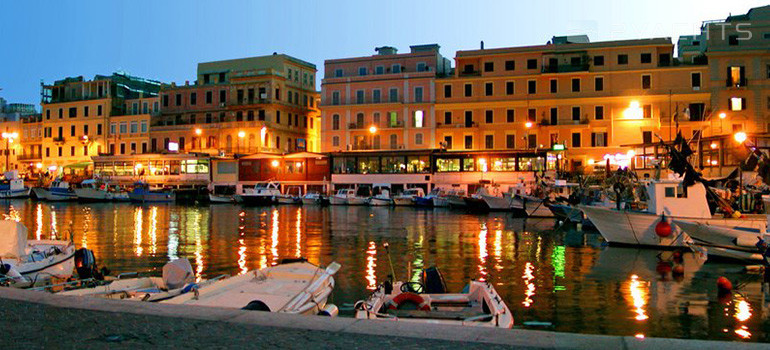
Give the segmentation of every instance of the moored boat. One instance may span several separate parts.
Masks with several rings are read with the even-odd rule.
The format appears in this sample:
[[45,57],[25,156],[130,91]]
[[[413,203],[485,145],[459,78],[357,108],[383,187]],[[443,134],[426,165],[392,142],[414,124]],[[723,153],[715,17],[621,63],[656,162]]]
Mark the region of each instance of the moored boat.
[[268,206],[275,203],[275,197],[281,194],[277,183],[270,182],[258,184],[251,188],[244,188],[243,193],[239,196],[240,200],[244,205],[255,206]]
[[465,199],[467,196],[465,190],[454,189],[447,192],[446,199],[449,207],[456,208],[466,208],[466,204]]
[[145,182],[140,181],[135,183],[132,191],[128,193],[129,198],[131,202],[140,203],[164,203],[175,202],[176,198],[176,195],[173,191],[165,189],[154,190]]
[[337,193],[330,197],[330,204],[335,205],[365,205],[367,201],[365,200],[368,198],[358,196],[355,189],[339,189]]
[[[290,187],[286,189],[286,193],[279,194],[275,196],[275,200],[277,204],[302,204],[301,187],[296,186],[294,187]],[[294,194],[291,193],[294,192]]]
[[[526,195],[514,195],[511,199],[511,205],[514,211],[518,211],[522,212],[529,217],[554,217],[553,212],[548,208],[546,200]],[[507,197],[509,194],[505,193]]]
[[75,265],[74,261],[75,247],[71,241],[63,240],[27,240],[27,228],[21,223],[10,220],[0,220],[0,245],[0,274],[3,284],[19,287],[25,287],[47,282],[53,277],[66,279],[72,276]]
[[5,178],[2,180],[0,180],[0,199],[27,198],[30,194],[30,189],[24,185],[23,179],[19,178],[16,171],[5,172]]
[[62,180],[58,179],[53,181],[52,181],[50,185],[46,187],[36,187],[32,189],[36,197],[39,199],[50,201],[68,201],[77,199],[77,195],[72,190],[69,183]]
[[386,282],[381,284],[368,299],[357,302],[355,306],[356,312],[355,317],[359,319],[375,319],[395,321],[485,327],[512,328],[514,323],[513,316],[510,310],[494,288],[489,282],[471,281],[462,293],[448,293],[443,278],[437,268],[429,268],[422,272],[423,282]]
[[695,244],[704,247],[707,252],[707,256],[712,256],[739,260],[754,261],[766,261],[770,264],[770,259],[764,255],[767,248],[763,247],[763,243],[770,241],[770,236],[766,231],[766,222],[758,221],[750,222],[754,227],[741,226],[733,227],[728,227],[711,225],[707,222],[700,222],[682,219],[674,219],[672,223],[692,238]]
[[414,199],[418,197],[423,197],[425,196],[423,188],[418,187],[410,188],[405,190],[400,194],[393,197],[393,201],[394,205],[399,206],[411,206],[415,205]]
[[113,200],[117,197],[119,197],[120,192],[125,192],[114,186],[112,186],[108,183],[95,179],[89,179],[82,181],[79,187],[73,189],[79,201],[86,202],[92,202],[109,201]]
[[324,269],[305,261],[298,261],[286,263],[251,271],[245,274],[220,280],[214,283],[198,288],[196,293],[188,293],[163,301],[162,303],[231,308],[308,315],[326,314],[332,316],[337,315],[337,308],[331,304],[327,304],[327,299],[333,290],[335,283],[333,276],[339,269],[340,265],[334,262]]
[[233,198],[233,196],[229,195],[219,194],[209,193],[209,202],[212,203],[233,203],[235,202]]

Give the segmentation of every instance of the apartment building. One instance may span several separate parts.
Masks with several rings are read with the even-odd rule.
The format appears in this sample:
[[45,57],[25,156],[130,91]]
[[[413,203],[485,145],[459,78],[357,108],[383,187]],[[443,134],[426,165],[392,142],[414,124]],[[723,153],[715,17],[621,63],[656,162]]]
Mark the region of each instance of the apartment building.
[[58,171],[63,174],[90,173],[93,169],[91,157],[118,148],[120,141],[106,131],[113,117],[127,115],[125,100],[144,99],[156,96],[160,87],[159,82],[131,76],[121,73],[115,73],[109,76],[96,75],[92,80],[85,80],[82,76],[60,80],[51,85],[43,85],[43,92],[41,126],[43,134],[40,146],[41,162],[46,169]]
[[[667,140],[674,137],[677,125],[689,136],[701,130],[703,121],[709,118],[711,98],[704,77],[710,72],[704,64],[678,61],[673,54],[674,46],[669,38],[592,42],[585,36],[554,37],[546,45],[460,51],[456,54],[456,67],[454,76],[437,79],[436,118],[436,147],[452,151],[487,150],[560,150],[558,157],[565,159],[563,170],[581,170],[586,166],[605,165],[607,160],[627,163],[626,154],[629,145],[654,142],[659,136]],[[507,166],[503,162],[490,165],[493,171],[504,171]],[[477,169],[479,164],[468,164]]]
[[377,54],[370,56],[325,60],[322,88],[323,151],[390,150],[405,150],[428,149],[434,147],[435,112],[434,107],[436,94],[434,81],[439,77],[450,74],[451,62],[441,55],[437,44],[410,46],[410,52],[399,54],[396,48],[386,46],[375,48]]
[[317,102],[318,94],[315,88],[316,65],[283,54],[202,63],[198,65],[197,80],[191,85],[188,81],[183,85],[170,84],[162,86],[160,99],[161,115],[152,118],[150,149],[154,151],[187,152],[201,152],[226,155],[264,152],[277,153],[301,151],[317,151],[320,147],[320,126]]

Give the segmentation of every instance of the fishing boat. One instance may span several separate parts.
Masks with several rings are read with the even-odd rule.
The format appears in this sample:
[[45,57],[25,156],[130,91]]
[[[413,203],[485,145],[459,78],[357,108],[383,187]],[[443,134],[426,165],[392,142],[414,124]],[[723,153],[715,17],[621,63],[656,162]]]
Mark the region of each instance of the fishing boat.
[[454,208],[466,208],[466,204],[465,199],[467,196],[465,190],[453,189],[447,192],[446,199],[449,207]]
[[[767,251],[767,247],[763,247],[762,243],[770,241],[770,236],[766,231],[766,222],[759,221],[751,222],[756,227],[728,227],[711,225],[707,222],[700,222],[682,219],[673,219],[673,224],[691,237],[696,245],[701,246],[706,250],[708,257],[716,257],[748,261],[765,261],[769,258],[763,254]],[[766,261],[770,264],[770,259]]]
[[69,182],[58,179],[51,182],[51,184],[47,187],[34,187],[32,190],[37,198],[40,199],[50,201],[68,201],[77,199],[77,196],[71,188]]
[[594,225],[606,241],[611,244],[637,245],[666,248],[683,247],[688,247],[692,240],[686,233],[671,225],[671,219],[680,219],[726,227],[755,227],[766,221],[765,215],[755,215],[745,214],[738,218],[726,217],[719,217],[712,214],[706,199],[706,189],[703,184],[698,182],[687,188],[686,195],[681,180],[677,179],[662,179],[650,181],[645,185],[647,195],[646,208],[637,210],[581,205],[579,207]]
[[76,249],[73,243],[67,240],[27,240],[27,228],[21,223],[10,220],[0,220],[0,265],[0,280],[2,284],[17,287],[26,287],[50,281],[52,277],[66,279],[71,277],[75,268],[74,257]]
[[27,198],[30,194],[30,189],[24,185],[23,179],[19,178],[17,171],[10,171],[5,173],[5,176],[3,180],[0,180],[0,199]]
[[[279,194],[275,196],[275,200],[277,204],[302,204],[301,196],[301,187],[297,186],[287,188],[286,193]],[[292,194],[292,189],[295,189],[294,194]]]
[[308,315],[314,315],[323,314],[336,317],[337,309],[333,304],[327,304],[327,299],[333,290],[335,283],[333,276],[339,270],[340,265],[334,261],[325,269],[305,261],[299,260],[251,271],[242,275],[223,279],[211,284],[198,288],[196,293],[187,293],[161,302],[162,303],[231,308]]
[[584,215],[581,209],[577,207],[567,204],[548,204],[547,207],[556,218],[560,220],[573,222],[574,223],[582,223],[584,220]]
[[132,191],[128,194],[131,202],[140,203],[165,203],[174,202],[176,199],[176,195],[173,191],[166,189],[160,189],[154,190],[145,182],[140,181],[135,183]]
[[321,194],[317,192],[310,192],[302,196],[301,200],[302,204],[307,205],[311,205],[320,204]]
[[424,197],[425,195],[424,190],[419,187],[410,188],[406,189],[400,194],[393,197],[393,201],[394,205],[399,206],[412,206],[415,204],[413,200],[417,197]]
[[386,282],[381,284],[368,299],[356,302],[355,309],[357,319],[375,319],[395,321],[485,327],[512,328],[514,323],[513,316],[510,310],[495,289],[489,282],[471,281],[461,293],[448,293],[442,276],[437,268],[433,267],[422,271],[422,282]]
[[339,189],[337,193],[330,197],[330,204],[335,205],[366,205],[366,198],[358,196],[355,189]]
[[268,206],[275,203],[275,197],[281,194],[277,183],[273,182],[268,182],[266,183],[261,183],[256,185],[252,188],[244,188],[244,192],[239,197],[243,204],[251,206]]
[[127,198],[127,194],[125,191],[121,191],[117,186],[111,186],[109,183],[101,181],[97,179],[87,179],[82,182],[79,187],[73,189],[79,201],[86,202],[90,202],[111,201],[117,198],[122,198],[124,194]]
[[367,199],[369,206],[389,206],[393,205],[393,199],[390,198],[390,191],[388,187],[382,186],[374,186],[373,191],[374,195]]
[[486,183],[484,186],[479,188],[476,193],[471,197],[478,199],[480,199],[483,205],[477,201],[470,201],[466,197],[466,203],[470,209],[489,211],[506,211],[511,210],[512,202],[510,197],[504,196],[499,189],[499,185],[495,184],[490,185]]
[[97,297],[99,298],[154,302],[165,300],[190,292],[224,278],[223,276],[195,283],[195,275],[189,262],[185,257],[169,262],[162,267],[162,277],[143,277],[125,278],[129,276],[139,275],[135,273],[119,275],[117,279],[109,281],[104,281],[100,284],[90,287],[67,290],[56,293],[60,295]]
[[[548,207],[547,200],[528,195],[514,195],[511,199],[511,206],[514,210],[522,213],[529,217],[554,217],[553,212]],[[507,192],[506,195],[511,196]]]

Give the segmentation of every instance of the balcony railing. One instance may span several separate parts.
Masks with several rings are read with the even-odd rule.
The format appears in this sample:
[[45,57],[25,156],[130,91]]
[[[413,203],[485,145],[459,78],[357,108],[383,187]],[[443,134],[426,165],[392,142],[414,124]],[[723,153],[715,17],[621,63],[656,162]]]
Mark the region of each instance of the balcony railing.
[[542,66],[542,73],[554,73],[571,72],[588,71],[590,66],[587,62],[575,65],[571,64],[564,64],[546,65]]
[[726,87],[733,87],[738,88],[747,86],[747,79],[744,77],[737,80],[735,80],[730,77],[729,76],[726,80]]
[[23,161],[34,160],[38,160],[42,159],[42,155],[40,154],[22,154],[24,155],[19,155],[17,156],[17,160]]
[[478,123],[474,122],[470,122],[472,123],[453,123],[449,124],[441,123],[437,123],[437,127],[440,128],[464,128],[479,127]]

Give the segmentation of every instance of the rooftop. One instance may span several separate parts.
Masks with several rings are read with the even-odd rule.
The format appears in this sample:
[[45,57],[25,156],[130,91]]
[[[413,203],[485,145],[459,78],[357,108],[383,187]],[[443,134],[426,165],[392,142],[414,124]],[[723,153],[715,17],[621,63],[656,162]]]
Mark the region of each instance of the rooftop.
[[[560,42],[542,45],[525,46],[475,50],[462,50],[457,52],[457,57],[467,57],[487,55],[515,53],[533,52],[556,53],[563,51],[583,50],[616,47],[643,46],[668,46],[673,45],[670,37],[608,41],[596,42],[572,42],[569,38],[575,40],[584,36],[570,36],[566,37],[553,37],[560,41],[564,40],[564,44]],[[587,36],[583,39],[588,40]]]
[[215,73],[234,71],[238,71],[266,69],[272,69],[283,72],[286,61],[290,62],[315,70],[316,66],[313,64],[293,57],[285,54],[279,54],[275,53],[271,55],[243,58],[198,63],[198,74]]

